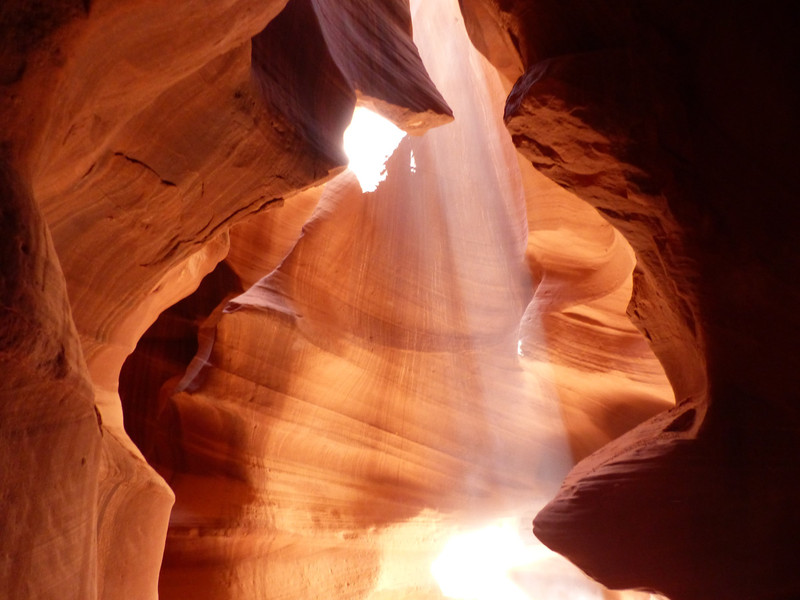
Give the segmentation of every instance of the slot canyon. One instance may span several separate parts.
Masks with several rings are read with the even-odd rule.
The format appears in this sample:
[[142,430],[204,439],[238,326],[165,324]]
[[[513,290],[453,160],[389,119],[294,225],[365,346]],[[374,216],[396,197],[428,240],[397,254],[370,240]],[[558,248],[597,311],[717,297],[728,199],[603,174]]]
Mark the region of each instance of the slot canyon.
[[800,122],[798,16],[786,3],[661,0],[3,0],[0,23],[0,600],[799,600],[800,596],[800,336],[800,204],[791,182]]

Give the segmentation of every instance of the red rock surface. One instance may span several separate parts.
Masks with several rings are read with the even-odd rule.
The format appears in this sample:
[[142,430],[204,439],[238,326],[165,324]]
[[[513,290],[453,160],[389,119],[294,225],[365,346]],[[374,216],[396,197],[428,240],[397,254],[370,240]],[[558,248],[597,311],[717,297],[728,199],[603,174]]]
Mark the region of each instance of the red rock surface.
[[[538,169],[599,209],[630,241],[639,259],[630,312],[664,365],[681,405],[615,442],[575,468],[556,499],[536,518],[534,530],[547,544],[573,559],[585,571],[612,587],[646,587],[667,593],[672,598],[794,598],[800,594],[800,584],[791,551],[800,529],[793,507],[798,501],[796,378],[797,286],[786,276],[799,268],[800,256],[793,241],[799,218],[788,178],[791,134],[797,130],[796,93],[787,83],[798,66],[797,45],[791,30],[797,19],[784,10],[747,3],[710,3],[700,10],[685,3],[622,2],[616,5],[538,2],[467,2],[468,13],[483,19],[470,30],[500,29],[483,40],[515,37],[526,72],[509,96],[504,117],[517,147]],[[488,57],[497,52],[495,43],[483,42]]]
[[92,597],[97,583],[98,481],[103,440],[100,423],[93,400],[91,386],[70,312],[63,276],[48,231],[28,188],[18,175],[4,165],[0,172],[0,193],[4,199],[0,216],[0,259],[4,268],[0,286],[0,448],[4,463],[0,478],[3,508],[0,515],[3,545],[0,566],[4,595],[10,598],[54,597],[54,589],[64,598]]
[[[207,320],[199,353],[184,379],[166,386],[169,437],[157,452],[164,474],[177,495],[161,579],[163,597],[441,597],[428,569],[449,535],[474,523],[531,515],[531,499],[546,496],[572,461],[553,389],[558,386],[572,426],[586,430],[574,447],[594,448],[667,405],[670,391],[644,340],[621,315],[630,292],[632,255],[620,236],[585,205],[531,171],[520,177],[517,158],[501,122],[503,87],[489,66],[476,54],[442,5],[420,7],[416,29],[420,50],[434,81],[458,116],[455,122],[402,142],[387,164],[387,178],[375,192],[362,194],[354,175],[346,172],[326,185],[312,214],[306,212],[317,193],[287,200],[284,209],[272,211],[233,232],[233,267],[244,274],[266,232],[295,230],[295,244],[276,243],[257,261],[267,276]],[[583,312],[593,320],[597,337],[620,346],[595,360],[616,365],[618,378],[594,381],[580,334]],[[574,247],[556,251],[549,237],[569,236]],[[614,402],[615,388],[635,396],[628,407]],[[526,198],[539,215],[526,216]],[[562,340],[560,349],[542,338]],[[615,426],[601,425],[603,413]],[[540,325],[552,318],[552,331]]]
[[[92,387],[58,401],[63,392],[29,392],[43,401],[40,423],[79,423],[68,430],[63,453],[54,428],[51,437],[37,432],[22,414],[3,420],[3,443],[23,450],[24,461],[4,460],[3,491],[4,503],[3,588],[15,590],[14,597],[154,598],[173,492],[145,461],[124,430],[116,383],[123,361],[159,313],[192,290],[227,252],[229,225],[340,169],[344,159],[340,150],[326,154],[301,133],[313,121],[315,136],[340,138],[355,101],[354,90],[345,91],[346,103],[320,120],[309,110],[298,115],[293,104],[266,101],[256,83],[265,70],[251,70],[251,40],[284,8],[285,2],[228,2],[202,7],[193,2],[167,3],[101,2],[5,3],[0,10],[2,83],[0,117],[3,132],[0,159],[11,183],[4,189],[3,206],[33,199],[36,207],[16,213],[8,231],[52,236],[53,252],[43,243],[23,245],[38,250],[34,260],[64,272],[66,292],[48,283],[46,303],[69,299],[69,310],[52,308],[41,317],[46,334],[21,335],[19,316],[39,309],[4,301],[4,384],[18,403],[26,399],[27,385],[12,378],[17,363],[46,364],[51,344],[68,346],[66,369]],[[289,77],[296,59],[292,47],[272,53],[266,70],[283,90],[299,95],[305,83]],[[85,476],[70,470],[78,454],[87,461]],[[340,85],[331,75],[316,71],[321,87]],[[43,454],[54,457],[39,470],[26,466]],[[418,66],[416,83],[407,85],[408,97],[417,97],[413,87],[426,79]],[[41,550],[37,536],[55,540],[53,550]],[[3,261],[3,272],[13,273],[13,257]],[[41,211],[49,233],[34,218]],[[92,428],[102,418],[102,438]],[[12,289],[23,279],[7,279]],[[88,421],[78,408],[90,408]],[[26,337],[40,340],[33,347]]]
[[[429,567],[451,535],[500,519],[529,521],[578,459],[560,494],[537,519],[536,533],[608,586],[648,586],[681,598],[791,598],[797,595],[790,544],[799,529],[793,515],[797,417],[794,406],[797,250],[791,242],[796,223],[787,194],[792,159],[782,136],[796,124],[786,74],[795,62],[786,15],[740,8],[717,20],[712,9],[679,4],[461,1],[468,32],[499,73],[468,44],[456,2],[290,0],[163,3],[101,0],[36,3],[11,0],[0,7],[0,527],[0,589],[14,599],[223,598],[442,598]],[[412,133],[389,160],[387,180],[365,195],[344,166],[341,138],[356,102],[373,107]],[[520,567],[514,578],[535,598],[561,593],[615,596],[549,558]],[[755,85],[740,89],[730,56]],[[626,431],[672,405],[673,397],[685,402],[625,435]],[[770,89],[771,110],[750,111]]]

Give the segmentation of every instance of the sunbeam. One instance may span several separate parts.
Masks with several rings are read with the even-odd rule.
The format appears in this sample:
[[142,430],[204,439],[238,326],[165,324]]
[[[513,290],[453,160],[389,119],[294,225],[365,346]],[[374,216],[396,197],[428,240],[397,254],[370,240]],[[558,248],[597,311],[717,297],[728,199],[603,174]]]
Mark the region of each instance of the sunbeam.
[[352,121],[344,133],[343,141],[345,152],[349,159],[348,167],[356,175],[363,192],[370,192],[375,190],[386,177],[385,163],[395,150],[406,133],[383,117],[364,107],[357,106],[354,111]]

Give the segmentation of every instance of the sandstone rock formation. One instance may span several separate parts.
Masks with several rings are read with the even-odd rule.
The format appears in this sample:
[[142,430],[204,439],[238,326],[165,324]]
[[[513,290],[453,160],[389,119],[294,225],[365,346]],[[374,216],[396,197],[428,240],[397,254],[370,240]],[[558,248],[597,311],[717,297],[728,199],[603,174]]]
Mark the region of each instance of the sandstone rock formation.
[[[193,2],[163,5],[109,2],[4,3],[2,10],[2,161],[6,180],[3,203],[12,208],[32,197],[39,208],[14,209],[7,230],[18,236],[44,236],[35,216],[41,210],[56,251],[47,253],[45,243],[11,243],[2,271],[11,273],[3,340],[10,361],[2,371],[10,392],[22,403],[25,397],[10,376],[17,361],[43,365],[53,344],[64,344],[64,370],[87,382],[87,372],[73,368],[73,362],[89,372],[95,409],[104,422],[100,440],[76,428],[74,446],[46,471],[23,489],[26,519],[15,519],[15,510],[4,512],[4,581],[19,577],[27,596],[153,598],[173,493],[146,463],[124,431],[121,406],[116,393],[119,370],[140,336],[162,310],[188,294],[227,252],[228,226],[342,167],[343,153],[313,144],[320,137],[340,138],[355,101],[355,91],[344,89],[334,73],[317,70],[318,90],[341,89],[339,109],[323,116],[262,96],[264,69],[251,69],[251,39],[281,12],[286,2],[242,2],[200,8]],[[70,310],[52,308],[40,318],[45,331],[57,331],[32,348],[21,334],[20,276],[11,266],[33,248],[40,252],[36,264],[55,265],[63,270]],[[29,460],[59,448],[55,440],[29,432],[30,425],[10,419],[3,423],[3,442],[31,450]],[[280,89],[299,97],[307,82],[295,79],[296,53],[286,47],[272,55],[267,69]],[[41,423],[76,422],[81,398],[92,408],[92,392],[75,389],[76,399],[58,403],[58,395],[42,397]],[[46,576],[19,567],[45,561],[30,555],[38,546],[28,531],[58,539],[58,564],[83,566],[64,573],[56,569]],[[67,494],[59,499],[59,477],[69,477],[68,462],[74,452],[87,460],[85,510]],[[37,470],[11,464],[3,480],[4,493]],[[93,531],[74,536],[70,518],[60,518],[62,509],[86,513],[80,522]],[[47,275],[48,293],[58,302],[58,275]],[[426,80],[420,74],[405,90],[412,99]],[[75,346],[68,325],[73,319],[81,345]],[[36,515],[50,515],[36,526],[29,522]],[[397,95],[389,94],[386,103],[397,102]],[[314,136],[303,135],[313,125]]]
[[794,509],[798,496],[796,380],[798,354],[791,349],[798,326],[796,285],[789,280],[800,264],[794,232],[799,220],[789,181],[790,133],[797,131],[797,94],[787,83],[798,66],[794,14],[749,3],[707,3],[701,10],[684,3],[625,2],[588,8],[579,2],[477,2],[465,2],[475,40],[493,58],[511,38],[525,70],[509,97],[504,117],[518,149],[541,171],[598,208],[633,244],[638,263],[630,315],[652,342],[681,403],[674,413],[663,415],[607,447],[573,471],[558,497],[536,518],[535,533],[608,586],[656,588],[674,598],[794,598],[800,593],[791,549],[800,530]]
[[[29,187],[5,166],[0,171],[0,191],[3,201],[0,217],[0,255],[4,272],[0,284],[0,369],[0,450],[3,456],[1,525],[3,545],[0,573],[5,597],[31,598],[44,596],[47,589],[69,588],[74,597],[92,597],[97,581],[98,476],[103,436],[77,334],[72,322],[63,278],[51,240]],[[39,586],[46,573],[46,587]]]
[[[469,43],[455,1],[294,0],[149,3],[99,0],[40,3],[11,0],[0,8],[0,470],[0,587],[9,598],[370,598],[374,600],[444,597],[429,569],[451,536],[496,522],[528,523],[578,459],[560,494],[537,519],[536,533],[608,587],[649,587],[677,598],[793,598],[799,589],[789,548],[799,529],[793,516],[797,415],[793,400],[797,250],[786,176],[792,165],[780,135],[797,122],[783,77],[796,63],[783,14],[737,8],[718,21],[712,8],[627,1],[622,8],[573,2],[461,0],[466,29],[494,68]],[[410,133],[387,163],[387,178],[374,193],[362,193],[346,164],[340,140],[357,101],[382,113]],[[551,557],[530,537],[524,544],[542,558],[516,567],[518,593],[617,597]],[[772,109],[743,117],[761,93],[732,86],[729,54],[760,90],[776,89]]]
[[[525,220],[525,191],[516,156],[500,121],[504,92],[498,79],[452,24],[453,13],[444,4],[420,6],[416,19],[418,44],[432,78],[457,115],[454,123],[403,141],[387,164],[388,179],[373,193],[362,193],[352,173],[343,174],[300,202],[319,200],[312,215],[271,211],[233,234],[232,268],[244,273],[256,254],[244,248],[258,242],[259,231],[297,231],[294,245],[275,244],[284,254],[276,261],[269,248],[258,263],[267,275],[203,324],[201,348],[183,380],[168,382],[161,394],[170,435],[154,451],[154,458],[177,495],[161,579],[163,597],[419,597],[439,597],[428,567],[452,531],[499,517],[529,516],[532,499],[547,496],[571,461],[560,421],[558,401],[548,389],[566,381],[589,388],[591,375],[574,376],[587,345],[556,320],[574,324],[583,310],[594,318],[596,334],[621,347],[611,354],[628,391],[638,386],[631,409],[607,405],[615,384],[594,382],[594,393],[562,398],[574,422],[592,421],[590,403],[618,415],[617,426],[626,428],[667,405],[668,387],[642,336],[629,325],[608,322],[628,303],[633,259],[621,237],[597,217],[579,232],[592,210],[529,171],[528,196],[544,214]],[[570,228],[580,247],[548,254],[547,234],[563,236]],[[546,320],[555,320],[546,337],[563,339],[561,361],[542,339]],[[545,189],[572,207],[544,206]],[[587,431],[578,444],[605,443]],[[403,563],[414,566],[407,575],[397,574]]]

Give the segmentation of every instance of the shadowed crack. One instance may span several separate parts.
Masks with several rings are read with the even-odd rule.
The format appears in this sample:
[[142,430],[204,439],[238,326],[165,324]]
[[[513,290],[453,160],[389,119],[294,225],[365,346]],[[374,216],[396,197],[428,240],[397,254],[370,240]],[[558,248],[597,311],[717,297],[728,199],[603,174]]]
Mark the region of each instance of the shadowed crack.
[[143,167],[158,177],[161,183],[168,186],[176,187],[176,184],[173,182],[165,179],[161,177],[159,173],[154,169],[145,163],[137,159],[131,157],[121,152],[115,152],[113,156],[119,156],[132,163],[139,165]]

